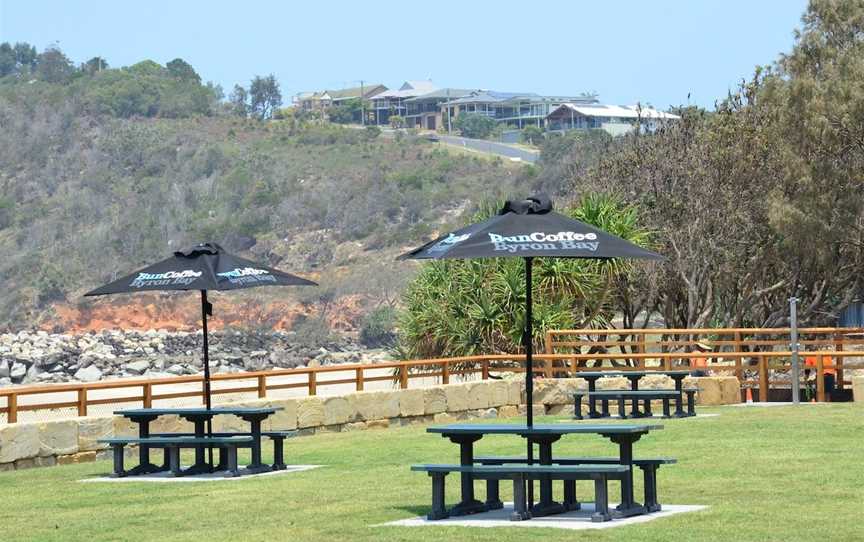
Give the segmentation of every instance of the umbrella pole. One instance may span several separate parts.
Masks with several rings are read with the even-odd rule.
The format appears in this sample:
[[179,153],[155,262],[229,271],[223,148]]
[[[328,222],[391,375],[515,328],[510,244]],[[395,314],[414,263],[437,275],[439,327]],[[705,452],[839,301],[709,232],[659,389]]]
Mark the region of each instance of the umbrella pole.
[[[526,318],[525,331],[523,337],[526,356],[526,393],[527,425],[529,428],[533,428],[533,342],[532,287],[533,283],[532,278],[533,257],[525,257],[525,264],[526,288]],[[529,511],[533,506],[534,488],[533,481],[528,481],[528,493],[527,497]],[[527,462],[529,465],[533,464],[533,444],[530,437],[526,439],[527,443]]]
[[[207,290],[201,290],[202,314],[203,346],[204,384],[205,405],[207,410],[211,410],[211,389],[209,363],[208,319],[208,315],[212,315],[212,307],[207,298]],[[213,468],[213,451],[212,446],[208,446],[208,458],[211,472]],[[207,430],[208,438],[212,437],[212,418],[208,417],[207,422]]]

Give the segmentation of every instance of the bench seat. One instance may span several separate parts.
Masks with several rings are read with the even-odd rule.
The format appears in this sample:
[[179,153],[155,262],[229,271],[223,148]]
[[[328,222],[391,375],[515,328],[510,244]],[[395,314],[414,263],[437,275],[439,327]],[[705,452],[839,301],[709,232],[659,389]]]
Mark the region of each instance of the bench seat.
[[[284,439],[293,437],[297,435],[297,431],[289,430],[282,431],[262,431],[261,435],[272,440],[274,446],[273,455],[273,470],[285,470],[287,467],[284,460]],[[211,434],[215,437],[236,436],[251,436],[250,432],[220,432]],[[164,436],[168,437],[175,436],[194,436],[194,433],[159,433],[152,436]],[[215,469],[222,470],[225,468],[225,457],[221,454],[222,448],[220,448],[220,454],[219,463]],[[237,444],[239,448],[248,448],[252,446],[252,441]]]
[[231,477],[240,475],[237,460],[237,450],[239,446],[252,444],[253,437],[244,435],[228,436],[197,437],[193,436],[178,436],[125,437],[119,437],[99,439],[98,442],[110,445],[113,451],[114,469],[113,477],[122,477],[126,475],[124,467],[124,447],[128,445],[145,445],[152,448],[161,448],[165,450],[168,467],[175,476],[179,476],[183,474],[180,464],[180,449],[187,448],[214,447],[225,450],[227,457],[227,476]]
[[[647,458],[645,459],[633,459],[632,464],[643,471],[644,483],[644,504],[648,512],[660,511],[662,507],[659,501],[657,489],[657,469],[662,465],[668,465],[678,463],[675,458]],[[557,465],[613,465],[620,464],[620,459],[613,457],[562,457],[553,459]],[[474,458],[474,462],[483,465],[494,465],[525,464],[527,459],[523,456],[483,456]],[[574,482],[564,480],[564,503],[567,508],[575,510],[580,508],[576,495]],[[499,492],[498,480],[488,480],[487,485],[487,503],[497,501]]]
[[453,472],[470,474],[473,478],[498,481],[509,479],[513,481],[514,511],[510,519],[514,521],[526,520],[531,518],[526,496],[526,482],[533,480],[593,480],[595,484],[595,511],[591,519],[595,522],[610,521],[611,516],[608,504],[608,479],[620,480],[627,476],[630,470],[628,466],[619,464],[597,465],[532,465],[522,464],[476,465],[429,464],[412,466],[410,470],[427,472],[432,479],[432,510],[427,517],[430,521],[449,517],[445,504],[445,476]]
[[[675,417],[686,417],[695,416],[695,395],[699,388],[684,388],[680,390],[618,390],[580,391],[574,393],[574,415],[576,419],[582,419],[582,397],[587,395],[591,405],[591,412],[595,413],[594,402],[600,399],[602,410],[600,417],[610,417],[609,408],[609,400],[615,400],[618,404],[618,415],[622,418],[628,417],[624,402],[629,399],[632,403],[630,417],[644,417],[653,416],[651,409],[651,400],[663,400],[663,417],[672,417],[670,410],[670,401],[675,400]],[[685,413],[683,406],[683,397],[686,393],[687,399],[687,409]],[[643,404],[643,411],[639,412],[638,405],[641,400]]]

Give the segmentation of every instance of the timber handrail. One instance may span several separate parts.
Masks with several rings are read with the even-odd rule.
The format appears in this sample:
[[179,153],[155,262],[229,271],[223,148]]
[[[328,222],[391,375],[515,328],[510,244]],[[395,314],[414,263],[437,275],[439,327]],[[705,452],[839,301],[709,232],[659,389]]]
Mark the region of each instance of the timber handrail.
[[[719,328],[715,329],[652,329],[556,330],[547,332],[546,353],[534,354],[535,364],[539,376],[576,376],[582,370],[671,370],[674,362],[686,362],[686,367],[698,359],[712,361],[705,369],[720,372],[733,372],[742,385],[759,384],[760,401],[767,401],[769,385],[776,382],[770,379],[769,370],[788,370],[789,365],[784,361],[793,355],[786,340],[764,341],[748,340],[743,335],[784,335],[790,328]],[[363,391],[367,383],[389,381],[402,388],[407,388],[411,379],[435,377],[445,384],[454,376],[478,375],[483,380],[490,378],[490,373],[524,373],[524,354],[492,354],[364,364],[351,364],[218,374],[211,376],[214,382],[243,381],[233,388],[213,388],[213,394],[254,393],[260,398],[266,398],[269,390],[304,388],[309,395],[316,395],[322,386],[352,384],[357,391]],[[8,423],[16,423],[19,412],[76,407],[79,416],[87,415],[89,406],[138,402],[146,408],[159,400],[203,396],[203,386],[186,391],[163,391],[159,387],[203,382],[203,375],[155,378],[138,378],[97,382],[8,387],[0,389],[0,399],[5,399],[5,405],[0,407],[0,414],[6,414]],[[864,334],[864,329],[801,328],[800,335],[819,334],[831,335],[830,339],[798,341],[803,345],[833,346],[832,350],[802,351],[802,355],[817,356],[817,400],[824,400],[822,356],[831,356],[834,361],[838,384],[843,387],[843,358],[864,356],[864,351],[844,349],[846,345],[864,346],[864,337],[849,336]],[[735,335],[734,341],[715,341],[721,346],[734,346],[734,351],[647,351],[652,346],[671,346],[670,342],[693,347],[706,341],[648,341],[646,335]],[[639,336],[636,341],[613,341],[615,346],[632,346],[634,351],[554,353],[556,347],[606,346],[610,341],[558,341],[557,336],[592,336],[624,335]],[[64,401],[21,403],[21,397],[74,392],[75,397]],[[93,397],[90,392],[113,389],[131,389],[128,396],[103,398]],[[742,350],[744,346],[784,346],[782,350]],[[306,375],[297,382],[274,382],[269,379]],[[366,372],[390,368],[392,374],[371,376]],[[327,375],[339,372],[351,373],[351,377],[326,379]],[[747,378],[744,371],[758,372],[758,381]],[[602,366],[606,362],[624,362],[624,366]],[[600,366],[585,366],[589,360]]]

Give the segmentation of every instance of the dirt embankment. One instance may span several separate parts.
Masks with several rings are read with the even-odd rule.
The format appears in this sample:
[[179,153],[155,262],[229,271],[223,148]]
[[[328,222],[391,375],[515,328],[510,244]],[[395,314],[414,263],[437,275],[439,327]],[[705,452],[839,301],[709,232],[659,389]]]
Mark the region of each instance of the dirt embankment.
[[[111,329],[139,330],[160,329],[168,331],[194,331],[201,328],[201,309],[199,297],[193,295],[137,295],[134,300],[108,299],[74,305],[66,304],[55,304],[51,314],[38,325],[43,330],[53,332],[78,333]],[[320,318],[323,309],[325,319],[331,330],[338,332],[355,332],[364,311],[364,299],[358,295],[343,296],[333,301],[325,308],[318,304],[303,304],[295,301],[246,299],[238,299],[220,295],[209,298],[214,308],[213,316],[209,321],[210,329],[239,328],[290,330],[296,323],[305,319]]]

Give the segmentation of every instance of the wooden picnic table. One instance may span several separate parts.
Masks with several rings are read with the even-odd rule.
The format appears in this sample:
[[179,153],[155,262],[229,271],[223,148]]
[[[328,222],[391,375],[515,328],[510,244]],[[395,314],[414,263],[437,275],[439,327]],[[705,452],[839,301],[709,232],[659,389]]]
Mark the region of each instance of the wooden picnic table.
[[[639,391],[639,380],[643,377],[649,375],[663,375],[668,376],[674,380],[675,390],[681,393],[683,386],[683,381],[686,377],[691,375],[691,371],[687,370],[665,371],[639,371],[622,370],[618,371],[581,371],[576,373],[574,377],[585,379],[588,383],[588,388],[589,394],[596,391],[596,382],[600,377],[612,376],[625,377],[630,381],[631,391]],[[589,417],[594,418],[603,417],[596,411],[596,401],[589,396]]]
[[[539,446],[538,464],[551,465],[555,462],[551,445],[565,435],[572,434],[598,434],[619,445],[619,463],[630,467],[630,472],[622,481],[622,501],[617,510],[617,514],[622,517],[646,513],[646,508],[634,500],[632,468],[633,464],[633,443],[652,430],[662,429],[663,425],[633,425],[539,424],[529,428],[525,425],[505,424],[454,424],[427,428],[427,432],[439,434],[460,445],[460,465],[467,466],[474,464],[474,443],[478,441],[485,435],[518,435]],[[453,515],[474,513],[487,510],[486,505],[474,498],[473,477],[468,473],[461,473],[461,501],[453,509]],[[565,512],[565,506],[552,500],[552,480],[542,480],[540,484],[540,501],[532,507],[532,514],[538,516]]]
[[[199,438],[206,438],[206,422],[218,415],[234,415],[249,423],[252,440],[251,451],[251,463],[245,468],[248,473],[266,472],[271,470],[271,466],[263,464],[261,454],[261,422],[283,408],[279,407],[219,407],[210,409],[202,408],[150,408],[119,410],[114,413],[126,418],[138,425],[139,438],[145,439],[150,437],[150,422],[162,416],[175,415],[194,424],[194,437]],[[128,472],[133,475],[164,471],[166,466],[159,466],[150,462],[150,446],[142,444],[139,448],[139,465]],[[210,465],[206,462],[205,453],[207,446],[203,445],[195,449],[195,463],[187,470],[186,474],[210,472]]]

